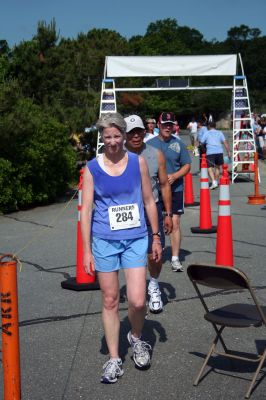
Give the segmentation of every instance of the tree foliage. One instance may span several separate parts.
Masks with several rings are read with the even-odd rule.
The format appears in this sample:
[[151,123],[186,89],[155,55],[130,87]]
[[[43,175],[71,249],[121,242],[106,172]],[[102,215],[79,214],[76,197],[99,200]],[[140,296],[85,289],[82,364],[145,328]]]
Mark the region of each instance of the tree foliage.
[[1,156],[0,183],[0,210],[9,211],[31,204],[39,204],[55,200],[57,196],[63,193],[68,183],[75,175],[75,154],[68,142],[68,129],[54,118],[48,115],[30,99],[23,97],[17,90],[17,83],[12,83],[1,86],[0,105],[1,130],[0,141]]

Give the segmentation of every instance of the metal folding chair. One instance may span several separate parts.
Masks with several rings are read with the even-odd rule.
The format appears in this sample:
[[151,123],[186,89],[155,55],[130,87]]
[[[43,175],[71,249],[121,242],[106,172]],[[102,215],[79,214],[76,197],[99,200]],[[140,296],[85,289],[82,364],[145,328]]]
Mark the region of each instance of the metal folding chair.
[[[187,273],[194,287],[205,310],[204,318],[213,325],[216,332],[216,336],[212,343],[209,351],[206,357],[198,375],[193,383],[197,386],[201,378],[211,356],[215,354],[232,359],[259,363],[245,396],[245,398],[249,398],[259,373],[264,363],[266,356],[266,346],[261,354],[254,354],[254,357],[244,356],[238,351],[229,350],[226,345],[222,336],[222,333],[225,328],[233,328],[266,327],[266,307],[260,305],[246,275],[240,269],[211,265],[204,265],[194,264],[188,266]],[[222,305],[217,308],[210,310],[207,305],[207,296],[204,295],[204,289],[202,286],[223,290],[214,294],[217,301],[219,292],[225,298],[224,294],[229,291],[234,291],[234,297],[239,299],[233,303],[230,297],[230,304]],[[240,293],[242,300],[243,293],[248,294],[249,303],[239,302]],[[217,345],[219,341],[222,346],[223,352],[217,351]]]

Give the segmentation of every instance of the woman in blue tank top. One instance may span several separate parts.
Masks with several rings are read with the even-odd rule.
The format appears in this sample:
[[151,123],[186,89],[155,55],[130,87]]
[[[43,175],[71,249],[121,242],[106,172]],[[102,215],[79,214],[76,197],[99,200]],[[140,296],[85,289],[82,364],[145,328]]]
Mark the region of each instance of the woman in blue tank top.
[[141,339],[141,333],[145,318],[146,310],[146,270],[148,238],[144,214],[144,205],[151,225],[154,238],[152,248],[154,260],[160,260],[162,251],[158,229],[157,209],[153,198],[148,169],[145,161],[141,156],[125,151],[124,146],[126,124],[122,116],[117,113],[110,113],[102,116],[97,122],[97,126],[104,144],[104,152],[88,163],[83,174],[81,225],[83,248],[83,262],[85,271],[90,274],[92,269],[97,271],[102,294],[102,317],[106,340],[110,355],[110,359],[104,364],[101,382],[106,383],[114,383],[123,374],[122,363],[118,353],[120,320],[118,315],[119,307],[119,288],[118,271],[124,269],[127,288],[128,308],[128,317],[131,324],[131,330],[127,336],[129,342],[132,347],[134,363],[140,368],[147,368],[150,364],[150,345]]

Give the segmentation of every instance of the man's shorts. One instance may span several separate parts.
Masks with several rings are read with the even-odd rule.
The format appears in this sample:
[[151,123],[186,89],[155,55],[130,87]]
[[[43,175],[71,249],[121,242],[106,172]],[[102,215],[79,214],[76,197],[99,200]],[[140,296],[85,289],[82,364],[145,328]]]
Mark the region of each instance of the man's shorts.
[[224,161],[223,157],[223,153],[220,153],[216,154],[206,155],[207,163],[208,168],[216,166],[220,166],[223,165]]
[[[158,201],[156,204],[157,208],[158,220],[159,226],[159,230],[161,235],[160,239],[162,247],[163,249],[165,246],[165,237],[163,221],[163,210],[161,201]],[[152,252],[152,245],[153,239],[151,226],[145,211],[146,226],[147,224],[148,234],[148,254],[151,254]]]
[[98,238],[94,236],[92,239],[92,252],[94,257],[95,267],[96,271],[103,272],[110,272],[117,271],[121,269],[135,268],[140,267],[145,267],[147,263],[147,258],[148,238],[147,236],[135,239],[119,240],[110,240]]
[[183,191],[179,191],[177,192],[172,192],[172,214],[180,215],[184,214],[184,204]]

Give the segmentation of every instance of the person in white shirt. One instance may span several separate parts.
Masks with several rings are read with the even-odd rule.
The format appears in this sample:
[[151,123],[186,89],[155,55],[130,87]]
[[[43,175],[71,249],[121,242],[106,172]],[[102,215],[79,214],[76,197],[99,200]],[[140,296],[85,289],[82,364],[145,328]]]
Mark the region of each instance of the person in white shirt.
[[210,123],[214,122],[212,114],[210,112],[208,119],[208,123]]
[[193,154],[196,155],[200,155],[198,154],[197,143],[197,122],[196,122],[194,117],[193,116],[191,123],[190,121],[188,125],[187,124],[187,128],[189,131],[190,138],[191,142],[191,146],[192,145],[194,149],[193,150]]

